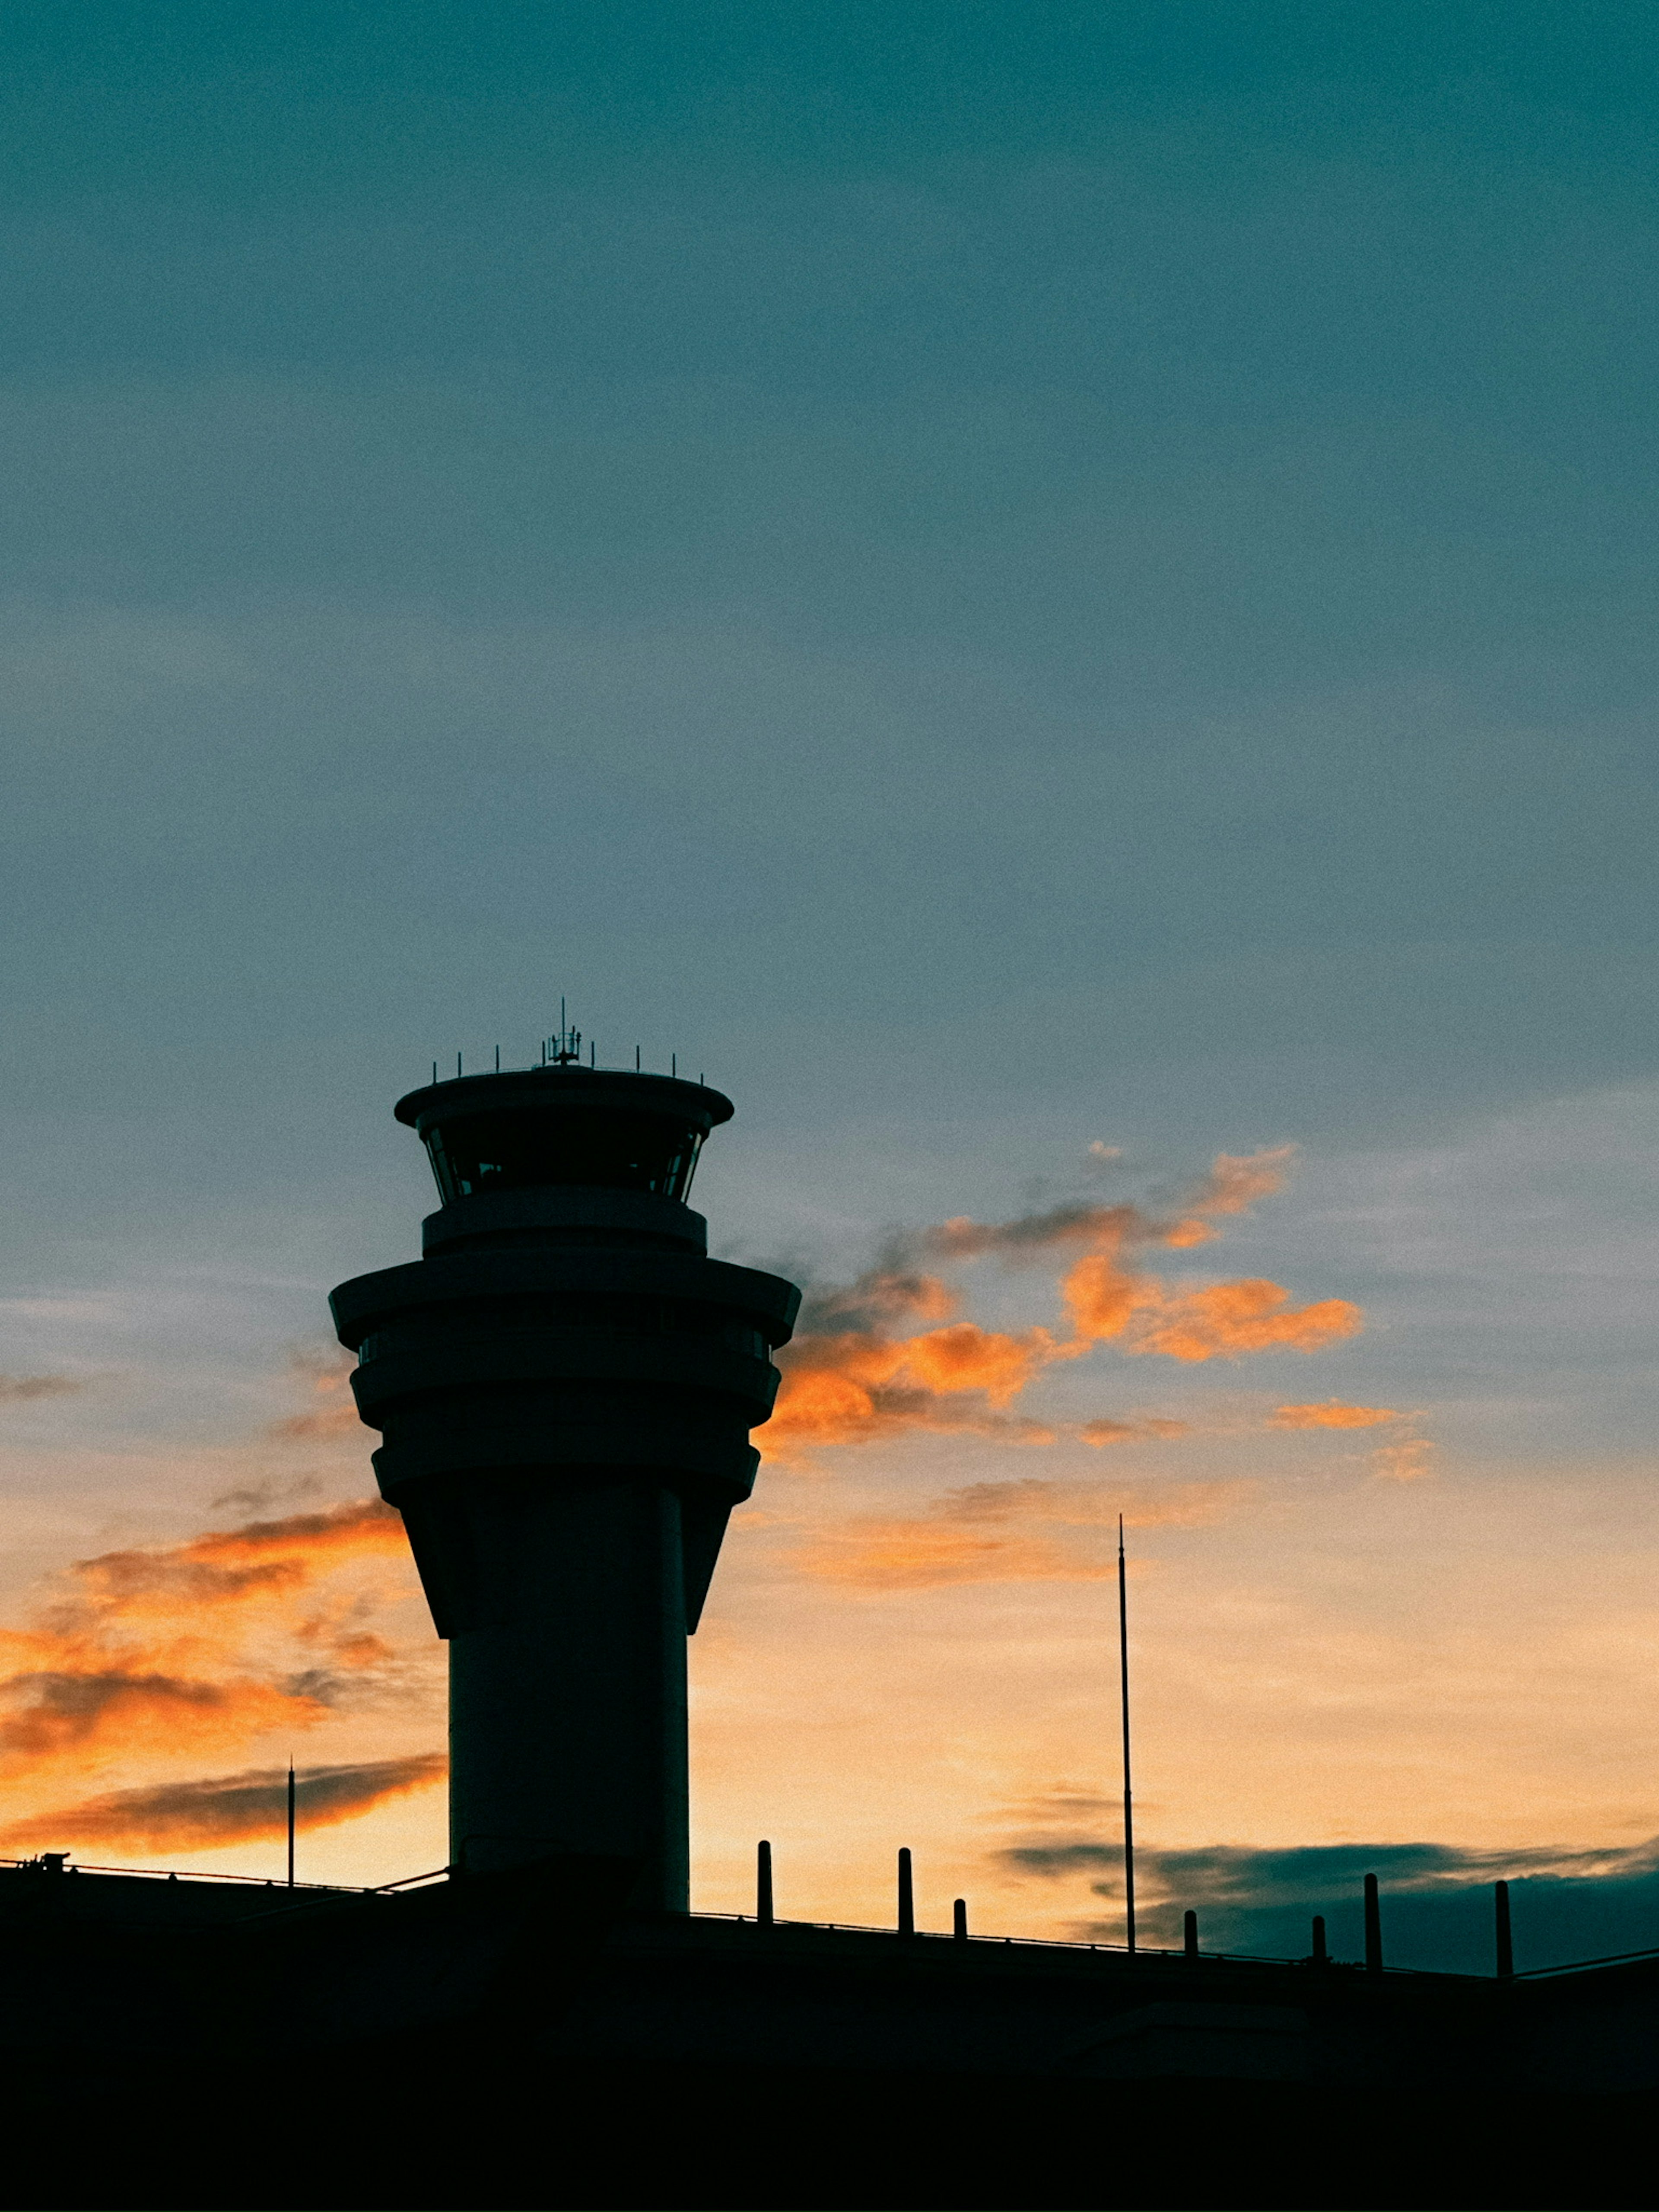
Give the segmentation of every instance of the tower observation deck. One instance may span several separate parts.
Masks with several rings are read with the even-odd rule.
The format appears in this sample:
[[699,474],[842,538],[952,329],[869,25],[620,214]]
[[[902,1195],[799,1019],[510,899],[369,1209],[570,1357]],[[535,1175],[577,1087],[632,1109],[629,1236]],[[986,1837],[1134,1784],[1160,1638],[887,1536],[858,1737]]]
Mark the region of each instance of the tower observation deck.
[[708,1258],[705,1220],[685,1202],[702,1143],[733,1114],[729,1099],[698,1082],[580,1066],[561,1036],[562,1053],[545,1066],[435,1082],[400,1099],[395,1114],[426,1146],[442,1204],[422,1224],[422,1260],[343,1283],[330,1299],[340,1340],[360,1355],[352,1383],[362,1419],[383,1438],[373,1458],[383,1497],[402,1513],[437,1632],[450,1645],[451,1865],[458,1871],[494,1871],[568,1851],[629,1857],[640,1864],[635,1905],[681,1912],[688,1907],[686,1637],[696,1629],[732,1507],[750,1494],[759,1459],[748,1432],[769,1416],[779,1379],[770,1352],[789,1338],[800,1293],[781,1278]]

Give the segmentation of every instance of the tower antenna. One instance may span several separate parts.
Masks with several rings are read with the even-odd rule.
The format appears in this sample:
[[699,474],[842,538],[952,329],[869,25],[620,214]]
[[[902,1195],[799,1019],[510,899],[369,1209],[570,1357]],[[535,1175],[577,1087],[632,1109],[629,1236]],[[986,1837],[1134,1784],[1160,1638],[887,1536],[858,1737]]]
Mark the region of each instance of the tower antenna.
[[[567,1000],[562,995],[560,1027],[556,1039],[544,1040],[543,1049],[543,1062],[560,1067],[580,1062],[581,1034],[568,1025]],[[549,1046],[553,1048],[550,1055]]]
[[1127,1620],[1127,1585],[1122,1514],[1119,1515],[1118,1581],[1123,1784],[1123,1846],[1127,1926],[1127,1948],[1133,1954],[1136,1947],[1129,1687]]
[[295,1887],[295,1857],[296,1797],[295,1764],[290,1757],[287,1782],[287,1887],[291,1890]]

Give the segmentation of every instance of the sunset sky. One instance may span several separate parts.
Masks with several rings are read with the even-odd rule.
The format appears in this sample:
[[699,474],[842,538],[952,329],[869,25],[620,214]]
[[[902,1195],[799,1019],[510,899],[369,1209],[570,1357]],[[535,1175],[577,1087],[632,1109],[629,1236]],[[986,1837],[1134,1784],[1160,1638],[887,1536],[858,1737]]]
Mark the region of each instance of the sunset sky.
[[880,1922],[908,1844],[923,1923],[1109,1942],[1120,1935],[1114,1537],[1128,1523],[1144,1904],[1156,1940],[1192,1905],[1217,1946],[1295,1953],[1316,1909],[1352,1956],[1363,1872],[1382,1877],[1394,1958],[1486,1969],[1491,1880],[1513,1878],[1520,1965],[1659,1944],[1659,1551],[1652,1338],[1659,1243],[1654,386],[1659,343],[1659,23],[1624,5],[963,4],[86,5],[1,24],[0,695],[6,936],[0,1328],[0,1852],[275,1875],[287,1759],[302,1773],[302,1874],[374,1882],[442,1863],[443,1664],[327,1329],[332,1283],[416,1255],[431,1179],[391,1104],[439,1061],[531,1060],[564,994],[601,1059],[705,1071],[738,1104],[698,1172],[714,1250],[793,1275],[810,1297],[755,1499],[730,1536],[692,1656],[695,1902],[745,1908],[757,1837],[773,1839],[781,1913]]

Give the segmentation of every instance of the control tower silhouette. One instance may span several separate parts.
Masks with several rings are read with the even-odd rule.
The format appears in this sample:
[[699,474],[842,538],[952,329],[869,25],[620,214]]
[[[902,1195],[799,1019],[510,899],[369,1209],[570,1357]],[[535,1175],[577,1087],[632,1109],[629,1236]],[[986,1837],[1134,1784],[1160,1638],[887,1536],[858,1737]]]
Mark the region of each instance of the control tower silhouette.
[[384,1438],[373,1458],[383,1497],[402,1513],[437,1632],[450,1643],[451,1864],[458,1871],[492,1871],[569,1850],[637,1860],[636,1905],[681,1912],[689,1908],[686,1658],[732,1507],[750,1494],[759,1460],[748,1431],[769,1419],[779,1379],[769,1352],[789,1338],[800,1293],[780,1278],[708,1258],[705,1220],[685,1203],[702,1142],[733,1113],[729,1099],[697,1082],[580,1065],[580,1036],[562,1028],[538,1067],[434,1082],[398,1100],[395,1112],[426,1145],[443,1203],[422,1224],[423,1259],[345,1282],[330,1299],[340,1340],[361,1356],[352,1382],[361,1418]]

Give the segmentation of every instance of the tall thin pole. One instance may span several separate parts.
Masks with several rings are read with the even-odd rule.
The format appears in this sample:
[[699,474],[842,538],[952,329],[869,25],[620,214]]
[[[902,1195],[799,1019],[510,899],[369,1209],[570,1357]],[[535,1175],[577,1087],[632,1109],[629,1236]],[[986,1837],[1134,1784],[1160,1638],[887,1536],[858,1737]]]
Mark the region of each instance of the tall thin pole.
[[1136,1940],[1128,1661],[1127,1623],[1127,1583],[1122,1515],[1119,1516],[1118,1577],[1123,1780],[1123,1838],[1127,1948],[1131,1954],[1136,1950]]
[[290,1758],[287,1784],[287,1885],[291,1890],[295,1885],[295,1856],[296,1789],[294,1763]]

